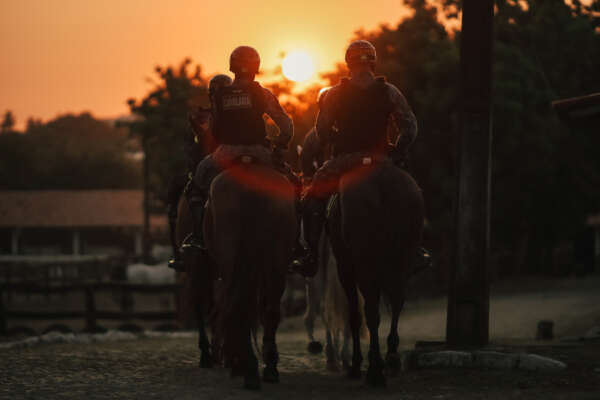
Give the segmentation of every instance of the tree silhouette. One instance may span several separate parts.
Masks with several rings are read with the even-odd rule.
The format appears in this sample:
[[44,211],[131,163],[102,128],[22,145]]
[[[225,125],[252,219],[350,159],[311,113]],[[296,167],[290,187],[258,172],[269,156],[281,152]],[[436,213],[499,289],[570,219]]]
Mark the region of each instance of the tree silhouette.
[[15,123],[15,119],[13,114],[12,111],[8,110],[4,114],[2,123],[0,126],[0,133],[8,133],[13,131]]

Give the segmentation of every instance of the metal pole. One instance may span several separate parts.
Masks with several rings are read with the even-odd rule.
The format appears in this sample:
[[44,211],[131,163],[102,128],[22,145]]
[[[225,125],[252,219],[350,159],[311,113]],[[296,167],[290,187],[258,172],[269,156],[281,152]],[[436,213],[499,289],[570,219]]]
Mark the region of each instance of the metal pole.
[[489,280],[488,271],[491,157],[491,120],[493,17],[493,0],[463,0],[462,31],[461,35],[460,92],[461,112],[460,116],[459,177],[457,204],[457,220],[455,265],[451,275],[448,300],[447,329],[447,341],[449,345],[486,345],[489,339]]
[[144,155],[143,164],[143,239],[142,254],[144,262],[149,259],[150,249],[150,170],[149,159],[148,161],[149,151],[148,140],[144,134],[142,141]]

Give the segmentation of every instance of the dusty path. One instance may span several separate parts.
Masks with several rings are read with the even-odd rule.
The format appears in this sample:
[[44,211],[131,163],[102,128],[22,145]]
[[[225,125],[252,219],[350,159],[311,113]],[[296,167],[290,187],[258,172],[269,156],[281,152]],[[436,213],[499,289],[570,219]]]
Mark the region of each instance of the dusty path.
[[[197,367],[198,356],[194,339],[144,339],[111,343],[81,344],[58,344],[0,350],[0,399],[214,399],[261,398],[294,400],[347,398],[420,399],[600,399],[600,343],[563,345],[557,342],[541,347],[518,338],[532,338],[537,320],[544,318],[555,319],[558,335],[580,333],[579,329],[600,322],[600,293],[594,281],[588,283],[555,287],[529,294],[495,294],[492,303],[492,335],[496,343],[511,343],[513,351],[527,351],[556,358],[569,364],[567,370],[553,375],[518,371],[432,370],[410,371],[388,380],[388,388],[374,391],[365,387],[362,382],[349,381],[342,375],[326,371],[323,355],[307,355],[305,335],[299,318],[284,321],[279,338],[281,383],[277,385],[264,385],[261,393],[247,392],[241,389],[241,379],[231,380],[224,369],[202,370]],[[415,339],[438,339],[443,337],[445,302],[440,299],[409,303],[401,321],[402,348],[412,348]]]

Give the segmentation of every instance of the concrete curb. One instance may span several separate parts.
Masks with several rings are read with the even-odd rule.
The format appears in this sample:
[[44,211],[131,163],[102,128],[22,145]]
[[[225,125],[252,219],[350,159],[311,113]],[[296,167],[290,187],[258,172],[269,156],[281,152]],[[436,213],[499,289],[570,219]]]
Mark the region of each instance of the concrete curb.
[[520,353],[504,353],[493,351],[452,351],[448,350],[442,351],[425,352],[412,350],[402,353],[402,370],[436,368],[471,368],[505,370],[518,370],[544,372],[557,372],[565,369],[567,365],[560,361],[534,354]]

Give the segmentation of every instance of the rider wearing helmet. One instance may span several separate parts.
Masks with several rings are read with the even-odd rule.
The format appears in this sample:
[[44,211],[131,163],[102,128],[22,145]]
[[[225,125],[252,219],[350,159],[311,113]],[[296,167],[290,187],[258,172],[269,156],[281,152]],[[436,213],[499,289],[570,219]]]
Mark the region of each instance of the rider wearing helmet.
[[[282,153],[286,151],[293,134],[293,122],[283,109],[278,100],[268,89],[264,88],[254,79],[259,70],[260,56],[254,48],[247,46],[239,46],[230,55],[230,70],[236,76],[231,84],[218,87],[211,96],[212,118],[211,130],[218,147],[210,157],[206,157],[198,166],[188,193],[188,199],[194,223],[194,233],[181,248],[185,249],[199,250],[202,255],[205,251],[205,247],[202,229],[204,209],[212,179],[218,175],[222,169],[239,157],[248,155],[264,163],[272,163],[275,158],[280,159]],[[268,115],[279,128],[280,134],[269,142],[264,120],[264,114]]]
[[[171,181],[167,197],[167,211],[170,228],[170,235],[173,252],[173,256],[168,265],[175,270],[183,270],[183,266],[181,262],[179,249],[176,242],[175,233],[179,200],[182,193],[187,192],[187,188],[193,177],[195,171],[198,165],[203,159],[205,154],[213,150],[210,141],[211,110],[199,107],[188,114],[189,133],[184,138],[184,152],[186,155],[188,167],[186,174],[178,175]],[[232,83],[232,79],[228,75],[218,74],[209,81],[208,93],[212,103],[212,96],[220,87],[227,86]]]
[[[416,118],[406,100],[400,91],[382,77],[374,77],[374,70],[377,59],[375,47],[369,42],[364,40],[358,40],[351,43],[347,49],[345,59],[350,75],[328,91],[326,96],[322,99],[316,125],[316,135],[323,146],[331,146],[333,158],[318,169],[304,199],[303,217],[305,238],[308,248],[303,256],[294,261],[292,268],[309,277],[317,273],[317,256],[319,239],[324,222],[327,199],[336,190],[339,179],[344,173],[360,164],[365,156],[376,160],[386,158],[391,153],[393,159],[403,158],[417,134],[417,123]],[[401,134],[393,146],[389,143],[388,126],[391,122]]]

